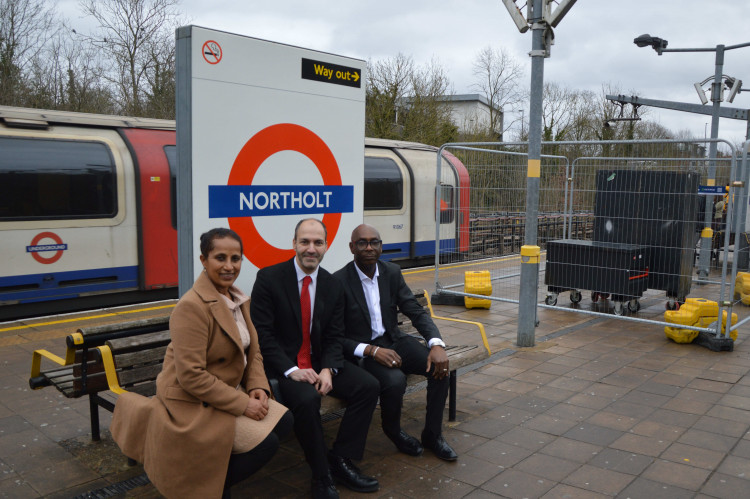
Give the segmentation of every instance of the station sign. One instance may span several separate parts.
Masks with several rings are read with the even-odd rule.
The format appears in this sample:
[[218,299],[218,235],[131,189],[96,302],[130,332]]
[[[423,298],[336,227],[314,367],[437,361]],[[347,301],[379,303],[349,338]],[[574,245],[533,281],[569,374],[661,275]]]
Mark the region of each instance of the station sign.
[[199,259],[199,234],[215,227],[232,227],[243,239],[244,259],[238,286],[249,294],[258,269],[293,257],[293,231],[301,218],[319,218],[327,225],[329,249],[321,265],[333,272],[352,259],[348,246],[350,232],[363,221],[364,106],[365,102],[364,61],[195,26],[187,26],[177,30],[177,82],[178,214],[190,213],[178,219],[180,294],[189,289],[202,268]]

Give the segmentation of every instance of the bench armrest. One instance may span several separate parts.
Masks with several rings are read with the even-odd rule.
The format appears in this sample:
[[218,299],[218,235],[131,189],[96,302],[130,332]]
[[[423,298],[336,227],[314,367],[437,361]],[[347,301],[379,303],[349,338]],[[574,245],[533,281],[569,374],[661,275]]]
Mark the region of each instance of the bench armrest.
[[424,289],[424,294],[426,299],[428,308],[431,316],[433,319],[437,319],[461,323],[472,324],[477,326],[480,332],[484,346],[488,353],[488,355],[491,355],[491,350],[488,342],[483,324],[478,322],[452,318],[439,316],[435,315],[431,303],[429,293]]
[[118,379],[115,365],[110,348],[106,344],[95,348],[98,352],[105,370],[106,377],[110,391],[111,391],[119,395],[127,391],[120,386]]
[[41,372],[41,364],[42,358],[46,358],[61,366],[67,366],[72,364],[75,359],[75,349],[67,348],[66,351],[65,359],[62,358],[44,349],[35,350],[32,355],[32,363],[30,379],[30,386],[35,389],[38,389],[48,385],[36,382],[32,384],[32,380],[39,379]]

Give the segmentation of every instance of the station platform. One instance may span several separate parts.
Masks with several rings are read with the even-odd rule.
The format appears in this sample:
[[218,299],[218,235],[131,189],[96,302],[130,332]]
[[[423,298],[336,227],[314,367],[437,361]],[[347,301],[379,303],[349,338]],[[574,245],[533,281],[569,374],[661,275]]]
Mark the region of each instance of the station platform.
[[[486,328],[493,356],[458,376],[458,417],[455,423],[445,423],[444,435],[460,456],[454,464],[441,461],[428,452],[417,458],[399,454],[380,429],[378,409],[373,421],[361,470],[378,478],[382,488],[375,494],[356,494],[340,486],[341,497],[448,498],[659,498],[747,498],[750,484],[750,350],[746,330],[741,330],[732,352],[714,352],[693,344],[679,345],[667,339],[661,327],[572,313],[562,307],[540,310],[535,347],[516,348],[517,305],[494,302],[489,310],[447,306],[435,306],[437,315],[480,321]],[[103,434],[101,442],[91,442],[87,399],[69,400],[50,387],[34,392],[28,386],[32,350],[43,348],[61,354],[65,335],[92,321],[116,321],[162,314],[170,302],[94,312],[85,317],[67,316],[0,325],[0,497],[160,497],[139,466],[130,467],[107,433],[110,415],[101,410]],[[232,489],[235,497],[308,498],[310,473],[295,438],[288,438],[272,461],[252,478]],[[408,433],[419,436],[424,419],[424,390],[406,395],[402,425]],[[482,343],[475,327],[463,324],[447,325],[439,323],[447,344]],[[429,289],[430,272],[406,272],[408,285]],[[664,313],[663,302],[642,308],[638,316],[656,318]],[[325,422],[326,433],[332,438],[339,422]],[[710,295],[709,285],[698,288]]]

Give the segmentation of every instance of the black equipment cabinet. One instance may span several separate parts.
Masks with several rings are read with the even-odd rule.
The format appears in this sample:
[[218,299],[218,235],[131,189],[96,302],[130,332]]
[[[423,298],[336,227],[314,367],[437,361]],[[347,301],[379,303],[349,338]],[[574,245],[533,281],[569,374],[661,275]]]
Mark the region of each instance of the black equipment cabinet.
[[641,246],[616,243],[563,239],[547,242],[545,283],[552,294],[568,290],[590,290],[603,294],[611,294],[616,301],[625,301],[641,297],[647,288],[649,274],[647,268],[647,249]]
[[601,170],[597,172],[593,239],[600,242],[633,244],[647,249],[648,288],[666,291],[667,296],[683,302],[691,290],[695,245],[697,240],[696,222],[699,205],[698,190],[700,175],[694,171],[635,170]]

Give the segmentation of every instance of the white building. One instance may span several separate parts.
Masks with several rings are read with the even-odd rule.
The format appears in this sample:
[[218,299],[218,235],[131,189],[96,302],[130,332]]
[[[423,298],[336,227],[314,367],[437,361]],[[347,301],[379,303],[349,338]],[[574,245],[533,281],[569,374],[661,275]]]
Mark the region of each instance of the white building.
[[[479,94],[458,94],[442,96],[441,100],[451,107],[451,118],[453,122],[462,133],[472,133],[480,131],[486,131],[491,128],[490,117],[490,104],[484,96]],[[504,116],[502,109],[494,109],[497,117],[493,132],[497,135],[498,140],[502,140]]]

